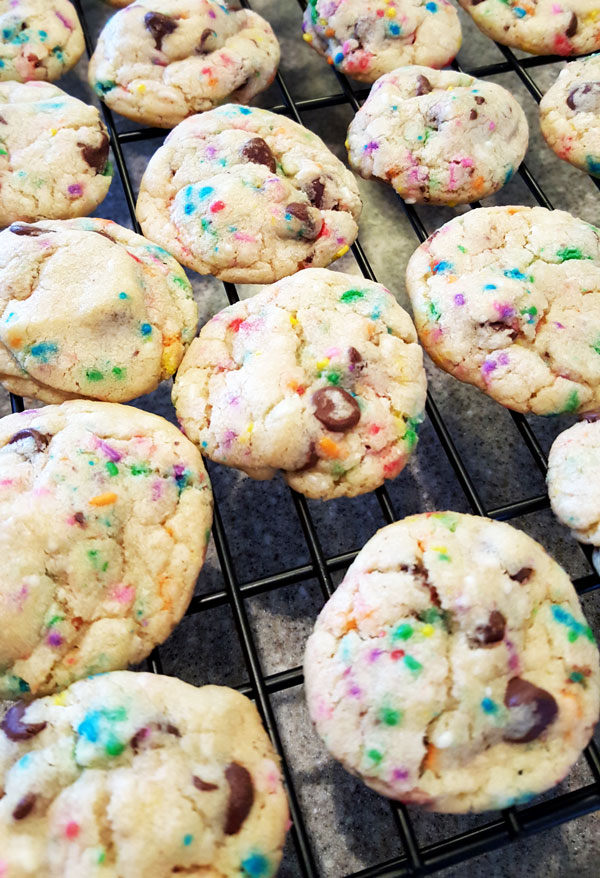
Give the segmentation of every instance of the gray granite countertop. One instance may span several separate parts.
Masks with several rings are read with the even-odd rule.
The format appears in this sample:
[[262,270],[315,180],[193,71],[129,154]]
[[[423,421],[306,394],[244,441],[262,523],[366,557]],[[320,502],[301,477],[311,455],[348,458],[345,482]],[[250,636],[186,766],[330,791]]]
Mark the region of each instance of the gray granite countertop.
[[[272,695],[272,704],[321,875],[336,878],[397,856],[402,851],[388,802],[362,785],[328,757],[310,725],[300,686]],[[459,383],[427,362],[429,387],[487,509],[543,493],[544,483],[508,412],[473,388]],[[239,580],[243,583],[311,562],[289,491],[280,479],[257,483],[231,470],[209,466]],[[446,878],[516,876],[542,878],[597,875],[600,856],[600,814],[593,814],[438,873]],[[211,683],[238,685],[248,678],[230,607],[223,605],[186,618],[160,650],[163,670],[196,684]],[[245,600],[265,675],[300,665],[304,643],[324,599],[317,581],[312,578]],[[379,279],[407,306],[404,279],[405,264],[418,243],[394,192],[382,184],[359,180],[364,205],[359,239]],[[432,508],[471,511],[431,423],[423,423],[417,452],[409,466],[388,488],[398,517]],[[554,205],[568,210],[597,224],[600,195],[589,178],[556,158],[543,142],[537,119],[537,105],[514,72],[493,78],[514,93],[528,114],[531,136],[526,162]],[[296,0],[253,0],[252,7],[270,21],[282,45],[281,71],[295,100],[341,92],[333,71],[300,38],[301,10]],[[326,556],[358,549],[384,522],[379,504],[373,494],[358,499],[308,503]],[[580,549],[546,509],[512,522],[537,538],[573,577],[590,572]],[[419,843],[426,846],[492,820],[496,815],[464,817],[424,814],[410,808]],[[343,160],[345,133],[353,112],[343,105],[305,113],[302,122],[317,132]],[[457,59],[465,69],[504,58],[460,10],[465,43]],[[222,285],[212,278],[191,276],[202,322],[228,303]],[[150,156],[163,140],[159,138],[123,146],[135,190]],[[132,226],[118,175],[96,214]],[[223,578],[213,544],[196,588],[200,595],[223,589]],[[536,203],[518,174],[503,190],[484,204]],[[572,421],[531,417],[531,426],[546,451],[555,435]],[[87,60],[58,83],[68,91],[89,101],[95,100],[86,84]],[[135,404],[174,419],[167,383],[155,392]],[[94,39],[111,10],[99,0],[81,0]],[[418,208],[424,226],[431,232],[461,209]],[[557,792],[578,788],[592,780],[583,757]],[[542,92],[552,84],[562,64],[529,70]],[[600,633],[600,593],[584,598],[584,608],[595,631]],[[285,878],[301,875],[292,844],[288,842],[280,875]],[[255,102],[265,108],[282,102],[276,84]],[[334,265],[337,270],[360,273],[350,253]],[[131,130],[135,125],[117,116],[119,130]],[[257,287],[239,287],[240,296],[254,295]]]

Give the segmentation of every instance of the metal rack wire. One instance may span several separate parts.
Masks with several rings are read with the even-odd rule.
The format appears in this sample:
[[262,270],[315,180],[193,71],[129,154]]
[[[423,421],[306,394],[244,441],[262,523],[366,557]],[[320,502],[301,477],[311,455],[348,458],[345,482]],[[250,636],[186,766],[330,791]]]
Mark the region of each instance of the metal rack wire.
[[[315,577],[325,600],[333,593],[332,573],[345,569],[356,556],[358,549],[329,557],[324,552],[306,498],[291,491],[294,506],[310,556],[310,563],[247,582],[239,581],[216,497],[213,534],[225,588],[194,597],[187,614],[201,613],[226,604],[232,611],[248,676],[237,688],[255,700],[281,760],[288,794],[292,823],[291,833],[301,873],[305,876],[319,876],[315,855],[278,728],[270,696],[302,684],[302,668],[294,667],[268,675],[263,670],[246,608],[246,599]],[[509,808],[484,825],[423,847],[419,846],[408,809],[398,803],[390,803],[393,819],[402,844],[403,854],[354,873],[351,878],[396,878],[426,875],[600,809],[600,754],[593,743],[584,751],[594,782],[572,791],[519,809]],[[472,512],[503,521],[547,508],[550,502],[545,494],[517,500],[495,508],[487,509],[431,394],[427,394],[427,414]],[[353,86],[344,76],[335,73],[340,87],[338,92],[295,102],[281,74],[276,77],[282,101],[269,109],[301,122],[304,113],[344,104],[356,111],[369,90]],[[135,201],[129,173],[123,154],[122,145],[165,136],[164,130],[148,128],[118,133],[111,110],[102,107],[113,152],[134,229],[140,231],[135,215]],[[537,102],[542,95],[527,70],[565,59],[555,56],[531,57],[520,61],[509,48],[498,45],[506,61],[472,68],[465,72],[480,77],[515,72]],[[536,467],[545,474],[546,458],[534,431],[523,415],[510,413]],[[589,547],[582,546],[590,571],[574,581],[580,595],[600,588],[600,581],[592,565]],[[538,204],[550,208],[552,204],[525,165],[518,171]],[[414,207],[397,199],[420,243],[428,235]],[[385,521],[389,524],[397,518],[389,493],[384,486],[375,492]],[[375,281],[375,275],[358,241],[351,250],[364,276]],[[73,0],[82,22],[88,54],[92,49],[89,26],[80,0]],[[150,659],[150,668],[157,673],[161,671],[160,651],[156,649]],[[229,303],[239,300],[234,284],[224,284]],[[23,399],[10,395],[13,412],[23,410]],[[301,0],[296,0],[303,9],[307,4]],[[250,7],[248,0],[242,0],[242,6]]]

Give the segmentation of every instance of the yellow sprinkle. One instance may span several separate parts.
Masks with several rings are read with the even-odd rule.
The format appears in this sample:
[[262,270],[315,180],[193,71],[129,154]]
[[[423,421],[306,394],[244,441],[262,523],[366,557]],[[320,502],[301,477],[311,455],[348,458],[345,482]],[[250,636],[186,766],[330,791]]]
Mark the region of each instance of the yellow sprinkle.
[[318,24],[319,22],[319,25],[323,26],[323,27],[327,25],[327,19],[323,18],[320,18]]
[[349,141],[347,138],[345,141],[345,148],[348,150],[350,147]]
[[343,245],[334,255],[334,259],[338,259],[345,255],[349,250],[349,245]]
[[137,90],[138,92],[143,94],[146,90],[146,85],[142,83],[137,86]]
[[164,349],[161,360],[161,368],[167,375],[171,375],[175,373],[178,363],[178,352],[174,346],[171,346]]
[[396,9],[394,8],[389,8],[385,11],[385,15],[389,18],[394,18],[396,15]]
[[317,369],[321,370],[325,368],[326,368],[330,361],[329,358],[325,358],[318,361],[317,361],[316,365]]
[[434,634],[435,630],[432,624],[425,624],[421,630],[421,634],[425,637],[428,638],[432,636]]
[[444,554],[448,553],[447,552],[447,547],[443,546],[431,546],[432,550],[439,553]]
[[66,706],[66,692],[63,691],[53,697],[53,704],[57,706]]
[[304,33],[303,36],[304,41],[308,42],[306,43],[310,43],[313,41],[313,37],[312,35],[308,33]]
[[584,16],[584,21],[586,22],[590,21],[595,22],[600,16],[600,10],[596,9],[595,9]]
[[298,324],[298,320],[297,319],[294,315],[290,315],[290,323],[293,327],[294,326]]
[[97,495],[89,500],[89,504],[93,506],[100,507],[114,504],[118,498],[117,494],[113,492],[108,492],[98,495]]
[[57,129],[53,128],[51,129],[50,130],[51,136],[55,136],[57,133]]

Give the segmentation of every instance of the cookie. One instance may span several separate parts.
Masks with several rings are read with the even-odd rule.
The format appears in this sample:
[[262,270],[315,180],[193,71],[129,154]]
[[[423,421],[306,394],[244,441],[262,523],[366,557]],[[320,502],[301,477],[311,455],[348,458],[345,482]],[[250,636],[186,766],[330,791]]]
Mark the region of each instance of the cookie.
[[280,861],[289,816],[277,758],[252,701],[232,689],[213,685],[197,688],[174,678],[143,673],[115,672],[76,683],[58,696],[42,699],[26,707],[20,702],[6,713],[0,727],[0,788],[5,793],[0,802],[0,861],[8,878],[88,878],[98,875],[126,878],[169,878],[176,873],[237,878],[272,878]]
[[600,14],[596,0],[568,0],[567,4],[557,3],[552,0],[538,0],[534,3],[523,3],[519,0],[504,0],[500,3],[495,0],[459,0],[460,5],[467,11],[482,32],[497,42],[535,54],[580,55],[600,49],[600,29],[598,25]]
[[528,125],[522,109],[510,93],[497,84],[451,70],[438,71],[424,67],[415,66],[401,68],[380,78],[373,87],[367,99],[350,124],[347,143],[350,165],[364,178],[376,177],[390,183],[407,203],[456,204],[474,201],[496,192],[510,179],[523,159],[528,146]]
[[563,68],[557,80],[544,96],[540,104],[540,126],[547,143],[560,158],[595,176],[600,176],[600,53],[587,58],[571,62]]
[[76,396],[122,403],[154,390],[161,381],[175,373],[185,349],[195,334],[197,311],[188,280],[178,263],[165,251],[136,234],[108,220],[87,218],[63,221],[44,221],[33,225],[14,223],[0,235],[0,381],[9,391],[55,404]]
[[449,65],[460,48],[462,36],[458,15],[454,7],[446,0],[431,3],[424,0],[339,0],[333,3],[328,0],[311,0],[305,10],[303,21],[303,37],[306,42],[327,58],[328,62],[341,72],[363,82],[373,82],[380,76],[406,64],[416,64],[439,68]]
[[423,243],[412,256],[407,267],[407,289],[412,302],[414,317],[421,343],[439,366],[463,381],[474,385],[505,406],[517,411],[542,415],[597,410],[600,406],[600,295],[600,257],[599,230],[563,211],[550,211],[541,207],[490,207],[470,211],[451,220]]
[[208,110],[226,101],[245,103],[269,86],[275,76],[280,55],[279,44],[268,22],[252,11],[245,9],[231,11],[215,0],[138,0],[110,18],[100,35],[89,65],[89,83],[110,108],[135,121],[170,129],[189,116]]
[[103,201],[111,184],[112,168],[109,162],[109,139],[97,109],[74,98],[52,84],[39,82],[21,83],[0,81],[0,227],[15,221],[34,222],[42,218],[65,219],[88,214]]
[[3,525],[0,539],[4,568],[0,583],[0,603],[3,622],[0,632],[0,698],[48,694],[81,677],[137,663],[168,636],[187,608],[204,558],[211,525],[212,495],[200,454],[175,426],[155,415],[128,406],[78,400],[0,418],[0,503]]
[[383,528],[363,548],[323,610],[307,643],[304,667],[306,695],[311,718],[331,754],[373,789],[391,798],[443,812],[463,812],[499,809],[524,802],[561,781],[590,739],[599,713],[600,678],[597,648],[567,574],[532,538],[504,523],[446,511],[412,516]]
[[600,421],[577,423],[557,436],[551,448],[548,461],[547,484],[552,510],[561,523],[570,528],[575,539],[600,547],[600,501],[597,495],[597,487],[600,477]]
[[85,48],[83,33],[74,6],[67,0],[0,0],[0,81],[13,80],[24,82],[31,80],[41,80],[52,81],[58,79],[75,65],[83,53]]
[[173,390],[173,399],[183,431],[214,461],[237,468],[258,479],[271,478],[280,468],[288,485],[309,497],[325,499],[367,493],[400,473],[417,442],[417,428],[423,417],[426,389],[422,355],[410,317],[383,286],[355,276],[311,268],[266,289],[254,297],[224,309],[205,325],[181,364]]
[[242,283],[270,283],[307,266],[322,267],[345,254],[357,236],[361,203],[355,178],[316,135],[293,121],[268,111],[232,105],[227,105],[184,121],[169,136],[150,161],[143,177],[136,210],[145,235],[173,253],[184,265],[203,274],[212,274],[223,280]]
[[126,6],[131,4],[135,0],[105,0],[108,4],[114,7],[118,8],[122,8]]

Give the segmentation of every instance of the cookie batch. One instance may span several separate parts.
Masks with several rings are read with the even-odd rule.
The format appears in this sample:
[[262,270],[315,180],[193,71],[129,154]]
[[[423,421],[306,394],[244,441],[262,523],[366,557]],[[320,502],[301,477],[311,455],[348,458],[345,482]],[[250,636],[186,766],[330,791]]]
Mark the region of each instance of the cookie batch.
[[[590,414],[558,436],[549,454],[548,489],[553,512],[577,539],[600,549],[600,421],[600,230],[566,212],[520,206],[475,207],[439,227],[412,255],[405,274],[412,318],[384,285],[329,268],[357,241],[362,205],[357,178],[318,136],[286,116],[249,105],[276,77],[281,49],[270,24],[256,13],[211,0],[106,0],[113,8],[88,65],[89,86],[109,109],[138,123],[171,130],[144,169],[135,210],[143,235],[91,214],[107,196],[112,178],[108,133],[97,109],[53,85],[84,53],[83,31],[69,0],[0,2],[0,384],[8,391],[46,404],[0,419],[1,592],[0,596],[0,877],[33,878],[194,874],[271,878],[280,864],[289,818],[278,758],[251,701],[225,686],[196,687],[161,675],[127,671],[168,638],[190,604],[209,543],[214,500],[202,457],[257,479],[283,478],[294,491],[321,502],[364,494],[399,476],[416,450],[428,390],[422,348],[440,368],[512,410],[539,415]],[[328,752],[368,786],[389,798],[441,812],[476,812],[522,804],[561,781],[589,742],[600,711],[599,653],[567,573],[530,536],[504,523],[449,511],[409,516],[374,534],[321,612],[305,648],[304,675],[309,715]],[[502,86],[447,68],[461,46],[457,9],[445,0],[309,0],[301,35],[335,70],[373,86],[349,126],[346,146],[350,165],[362,178],[386,181],[408,204],[467,205],[496,192],[517,172],[529,144],[528,124],[519,103]],[[583,54],[600,47],[592,0],[526,6],[459,0],[481,29],[499,42],[534,53]],[[567,65],[540,104],[541,131],[558,158],[600,176],[600,68],[594,55]],[[217,313],[197,333],[198,309],[184,268],[228,282],[269,285]],[[151,392],[169,377],[178,426],[125,403]],[[142,811],[153,833],[139,833],[137,814]]]

